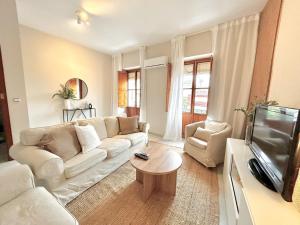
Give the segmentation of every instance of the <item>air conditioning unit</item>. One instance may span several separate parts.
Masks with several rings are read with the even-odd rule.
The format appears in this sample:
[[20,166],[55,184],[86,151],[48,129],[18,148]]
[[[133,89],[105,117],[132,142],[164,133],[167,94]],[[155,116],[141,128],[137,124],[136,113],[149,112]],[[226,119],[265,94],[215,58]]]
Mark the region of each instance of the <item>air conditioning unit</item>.
[[162,57],[157,57],[144,60],[144,69],[148,69],[160,67],[166,67],[168,64],[168,57],[166,56],[160,56]]

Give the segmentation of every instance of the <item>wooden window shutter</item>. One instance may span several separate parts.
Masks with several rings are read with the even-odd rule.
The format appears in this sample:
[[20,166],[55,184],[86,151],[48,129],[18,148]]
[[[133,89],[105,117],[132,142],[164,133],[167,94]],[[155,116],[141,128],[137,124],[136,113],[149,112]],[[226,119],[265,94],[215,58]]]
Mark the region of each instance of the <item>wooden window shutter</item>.
[[128,76],[126,71],[119,71],[118,74],[118,107],[125,108],[123,107],[127,107],[127,86]]

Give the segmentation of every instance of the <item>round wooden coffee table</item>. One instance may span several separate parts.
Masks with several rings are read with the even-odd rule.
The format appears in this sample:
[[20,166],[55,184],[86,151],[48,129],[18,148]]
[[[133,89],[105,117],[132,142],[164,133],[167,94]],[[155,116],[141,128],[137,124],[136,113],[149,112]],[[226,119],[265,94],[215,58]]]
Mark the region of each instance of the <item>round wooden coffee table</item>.
[[180,167],[182,163],[182,160],[180,156],[177,152],[163,148],[148,147],[143,151],[149,154],[149,159],[146,161],[136,157],[133,157],[130,161],[132,165],[136,170],[136,179],[139,183],[143,184],[143,200],[146,201],[154,190],[160,191],[168,194],[175,195],[176,193],[176,189],[177,171]]

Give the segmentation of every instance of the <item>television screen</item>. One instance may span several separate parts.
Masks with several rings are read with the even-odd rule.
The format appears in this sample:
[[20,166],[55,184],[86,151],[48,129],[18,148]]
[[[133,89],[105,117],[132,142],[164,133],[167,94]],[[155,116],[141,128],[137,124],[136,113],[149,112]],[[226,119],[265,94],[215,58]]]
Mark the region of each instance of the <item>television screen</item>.
[[293,148],[294,137],[299,111],[295,109],[276,107],[261,107],[256,108],[253,131],[252,132],[251,149],[262,165],[264,170],[273,182],[277,191],[282,192],[284,181],[284,177],[289,164],[290,152]]

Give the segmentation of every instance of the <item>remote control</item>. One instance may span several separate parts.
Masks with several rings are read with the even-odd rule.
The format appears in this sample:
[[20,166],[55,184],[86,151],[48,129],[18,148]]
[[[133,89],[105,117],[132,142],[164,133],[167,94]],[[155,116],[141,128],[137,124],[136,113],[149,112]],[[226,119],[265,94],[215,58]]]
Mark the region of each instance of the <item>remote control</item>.
[[146,153],[135,153],[135,156],[144,160],[148,160],[148,157]]

